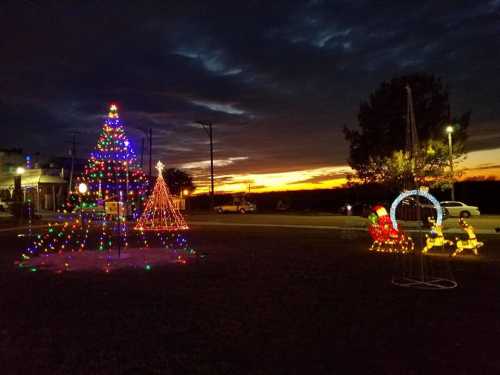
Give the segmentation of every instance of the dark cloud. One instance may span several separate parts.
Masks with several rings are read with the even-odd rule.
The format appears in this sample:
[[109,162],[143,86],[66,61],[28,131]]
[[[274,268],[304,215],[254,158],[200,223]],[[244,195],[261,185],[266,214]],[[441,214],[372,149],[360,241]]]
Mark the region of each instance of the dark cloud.
[[155,136],[155,156],[174,166],[208,159],[207,137],[201,127],[194,125],[195,120],[209,120],[215,124],[216,159],[241,158],[218,169],[223,174],[242,172],[260,173],[307,169],[346,164],[347,148],[341,133],[342,125],[355,125],[358,106],[380,82],[396,75],[417,71],[429,71],[441,76],[450,86],[454,113],[472,110],[471,150],[500,147],[499,135],[489,136],[500,123],[500,21],[500,3],[496,1],[435,2],[431,1],[382,3],[371,1],[176,2],[160,1],[127,2],[117,1],[62,2],[10,1],[0,6],[0,22],[2,59],[0,73],[0,123],[3,129],[0,146],[19,146],[36,151],[64,154],[69,133],[79,129],[82,153],[91,149],[110,101],[118,101],[134,145],[140,145],[146,129],[152,128]]

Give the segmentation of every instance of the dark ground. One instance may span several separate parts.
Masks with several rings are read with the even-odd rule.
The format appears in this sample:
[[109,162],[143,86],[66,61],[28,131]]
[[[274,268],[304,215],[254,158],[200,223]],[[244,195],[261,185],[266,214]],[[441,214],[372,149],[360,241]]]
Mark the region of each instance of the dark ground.
[[486,244],[481,258],[466,257],[452,262],[452,268],[459,285],[458,289],[446,291],[418,291],[391,286],[394,264],[392,257],[367,253],[369,242],[367,234],[320,230],[226,227],[205,227],[192,230],[190,238],[197,251],[208,253],[206,260],[186,265],[176,264],[147,272],[140,270],[116,272],[110,274],[26,272],[16,269],[13,263],[19,253],[14,235],[0,237],[0,374],[7,374],[319,374],[371,374],[376,373],[395,374],[448,373],[459,374],[500,373],[498,342],[500,331],[500,300],[498,290],[500,282],[500,238],[485,239]]

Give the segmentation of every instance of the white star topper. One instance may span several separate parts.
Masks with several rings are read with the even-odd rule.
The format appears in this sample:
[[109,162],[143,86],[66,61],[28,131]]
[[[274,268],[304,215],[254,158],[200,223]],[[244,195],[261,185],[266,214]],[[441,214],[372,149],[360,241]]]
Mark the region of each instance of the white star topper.
[[159,175],[162,175],[162,170],[164,169],[165,165],[160,161],[158,161],[156,165],[156,169],[158,170]]

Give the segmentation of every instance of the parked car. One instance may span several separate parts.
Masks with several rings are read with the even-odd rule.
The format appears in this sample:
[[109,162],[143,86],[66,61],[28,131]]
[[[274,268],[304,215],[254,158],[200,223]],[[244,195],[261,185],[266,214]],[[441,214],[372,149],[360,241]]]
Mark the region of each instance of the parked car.
[[462,202],[458,201],[444,201],[440,202],[441,206],[447,211],[450,217],[460,217],[467,218],[471,216],[479,216],[480,214],[479,208],[475,206],[470,206]]
[[228,212],[239,213],[243,214],[252,212],[256,212],[256,205],[253,203],[246,201],[242,202],[234,202],[230,204],[228,204],[216,206],[214,208],[215,211],[220,214]]

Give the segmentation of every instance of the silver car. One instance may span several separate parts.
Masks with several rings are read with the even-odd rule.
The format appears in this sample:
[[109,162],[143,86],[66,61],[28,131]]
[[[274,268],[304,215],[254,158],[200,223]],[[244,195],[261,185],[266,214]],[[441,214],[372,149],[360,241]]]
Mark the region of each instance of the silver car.
[[479,216],[480,214],[479,208],[475,206],[470,206],[462,202],[458,201],[444,201],[440,202],[441,206],[447,211],[450,217],[460,217],[467,218],[471,216]]

